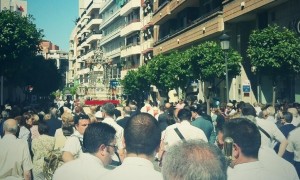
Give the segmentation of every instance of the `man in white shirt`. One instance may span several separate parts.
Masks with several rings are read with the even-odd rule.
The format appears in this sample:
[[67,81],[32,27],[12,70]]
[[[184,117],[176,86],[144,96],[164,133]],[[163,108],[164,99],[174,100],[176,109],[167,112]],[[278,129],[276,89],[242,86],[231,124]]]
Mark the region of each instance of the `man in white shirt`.
[[227,164],[224,156],[220,150],[214,145],[200,140],[188,140],[188,141],[176,144],[169,148],[169,150],[163,160],[162,172],[164,179],[169,180],[177,179],[192,180],[200,179],[213,180],[227,180]]
[[111,158],[114,153],[116,149],[115,133],[116,133],[115,129],[109,125],[99,122],[101,123],[94,123],[89,125],[84,133],[83,140],[83,152],[79,158],[70,162],[66,163],[57,169],[54,174],[53,179],[54,180],[70,179],[75,180],[95,180],[102,176],[110,170],[104,169],[112,160]]
[[83,135],[86,129],[90,123],[90,120],[88,115],[81,113],[80,114],[74,116],[75,131],[66,141],[64,146],[62,150],[63,151],[62,158],[64,162],[68,162],[75,159],[79,157],[82,152],[82,147]]
[[297,171],[299,178],[300,176],[300,137],[300,127],[297,127],[295,130],[291,131],[289,137],[288,136],[289,145],[287,147],[287,152],[295,154],[294,155],[294,165]]
[[7,119],[3,125],[3,129],[5,134],[0,141],[0,179],[20,179],[31,180],[31,170],[33,167],[27,141],[21,139],[17,139],[16,134],[18,130],[18,124],[16,120],[12,119]]
[[99,179],[110,180],[133,180],[137,179],[148,180],[163,180],[161,173],[155,170],[152,162],[154,158],[155,153],[159,146],[161,133],[157,121],[154,117],[147,113],[141,113],[136,115],[135,115],[127,122],[127,126],[124,130],[125,145],[127,154],[122,164],[111,171],[104,177],[99,177]]
[[173,126],[167,127],[164,134],[164,138],[163,136],[162,139],[164,146],[164,150],[167,151],[170,146],[177,143],[178,142],[182,141],[182,140],[177,133],[176,134],[175,128],[178,128],[179,132],[181,133],[185,140],[195,139],[202,140],[206,142],[208,142],[207,138],[204,132],[200,129],[196,127],[191,125],[191,120],[192,114],[190,110],[186,109],[180,109],[177,115],[178,118],[180,122]]
[[261,144],[261,136],[259,131],[257,127],[254,123],[247,119],[243,118],[237,118],[225,123],[223,131],[224,135],[223,140],[229,137],[233,139],[232,157],[231,166],[233,168],[228,167],[228,180],[253,179],[262,179],[260,180],[269,179],[278,180],[285,179],[287,178],[278,173],[265,167],[265,165],[258,159],[258,155]]
[[[264,117],[263,119],[257,117],[256,119],[256,123],[261,129],[260,128],[261,138],[261,142],[262,146],[266,146],[272,148],[274,147],[274,140],[275,140],[280,143],[279,148],[278,154],[281,158],[283,155],[288,144],[288,142],[284,135],[279,129],[276,125],[276,124],[268,120],[267,121],[268,113],[266,110],[263,111]],[[269,138],[268,136],[269,134]]]
[[[116,142],[118,149],[118,153],[121,159],[124,159],[124,154],[123,139],[124,129],[119,125],[117,123],[114,118],[114,114],[115,106],[111,103],[108,103],[104,104],[101,110],[103,114],[104,120],[101,122],[111,125],[116,131]],[[113,164],[111,165],[118,165],[121,163],[117,155],[114,155],[113,160]]]

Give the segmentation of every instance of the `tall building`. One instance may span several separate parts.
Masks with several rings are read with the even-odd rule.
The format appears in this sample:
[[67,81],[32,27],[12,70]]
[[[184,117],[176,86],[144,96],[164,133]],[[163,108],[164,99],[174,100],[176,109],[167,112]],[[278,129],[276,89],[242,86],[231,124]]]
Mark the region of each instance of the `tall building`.
[[[241,75],[229,80],[229,99],[240,101],[270,103],[272,85],[270,80],[263,76],[259,83],[258,76],[251,71],[246,53],[249,37],[253,29],[261,29],[275,23],[283,27],[287,27],[300,35],[300,21],[299,0],[223,0],[208,0],[204,1],[192,0],[118,0],[112,1],[88,0],[80,1],[79,12],[79,17],[75,28],[70,38],[70,51],[71,75],[69,79],[70,83],[76,83],[80,85],[80,94],[82,98],[91,97],[106,99],[115,98],[120,92],[119,80],[125,77],[128,70],[136,69],[149,61],[158,54],[168,54],[174,50],[182,51],[206,41],[219,41],[219,37],[225,32],[231,37],[231,46],[241,54],[244,60]],[[279,85],[277,91],[278,99],[286,98],[300,100],[300,86],[298,82],[298,77],[292,77],[290,86]],[[225,82],[222,82],[215,91],[215,93],[224,103],[226,95]],[[199,98],[203,97],[204,92],[199,88],[197,93]],[[289,97],[283,97],[284,92],[289,92]],[[250,87],[250,93],[246,90],[245,86]],[[205,89],[205,83],[201,83]]]
[[0,0],[0,11],[4,10],[8,10],[17,12],[21,14],[23,16],[27,15],[27,1],[25,0]]
[[[208,40],[217,41],[224,31],[231,37],[231,46],[241,54],[245,62],[242,65],[242,70],[241,75],[230,80],[229,87],[229,99],[239,101],[268,103],[272,101],[272,80],[264,76],[258,83],[258,76],[252,72],[246,52],[248,46],[249,36],[253,29],[262,29],[266,27],[270,24],[277,24],[280,26],[289,28],[299,34],[300,32],[300,13],[299,9],[300,5],[300,0],[250,0],[246,1],[242,0],[208,0],[204,1],[188,0],[153,0],[153,17],[151,21],[154,25],[154,46],[153,50],[154,56],[161,53],[167,54],[174,50],[184,50],[192,46]],[[284,98],[300,100],[300,84],[298,83],[298,77],[292,77],[287,81],[291,81],[291,85],[279,85],[277,91],[277,99],[283,100]],[[220,97],[222,102],[225,102],[225,85],[221,84],[215,93]],[[242,87],[250,86],[250,93]],[[204,93],[200,91],[202,98]]]

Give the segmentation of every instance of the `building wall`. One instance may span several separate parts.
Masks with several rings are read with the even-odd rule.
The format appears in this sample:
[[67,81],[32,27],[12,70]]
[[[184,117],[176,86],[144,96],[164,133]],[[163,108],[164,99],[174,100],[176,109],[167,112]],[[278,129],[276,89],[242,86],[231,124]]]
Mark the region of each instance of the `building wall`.
[[[260,83],[257,74],[253,71],[246,53],[249,37],[252,31],[257,28],[263,28],[270,24],[275,23],[293,30],[299,30],[298,21],[300,25],[300,19],[299,12],[300,2],[296,0],[262,0],[250,0],[246,1],[240,0],[226,0],[222,1],[222,10],[217,13],[205,17],[201,16],[198,21],[193,21],[191,25],[180,31],[174,33],[171,31],[168,35],[161,36],[161,28],[165,29],[164,24],[168,23],[168,21],[172,22],[184,8],[192,6],[197,7],[201,7],[201,3],[207,3],[203,1],[197,4],[198,1],[173,0],[175,1],[167,1],[159,5],[159,1],[154,1],[154,14],[152,20],[155,26],[154,31],[154,55],[161,53],[168,53],[173,50],[187,49],[191,46],[207,40],[217,40],[223,30],[231,37],[231,46],[239,52],[244,60],[242,67],[241,75],[230,80],[230,99],[233,100],[250,102],[252,103],[258,101],[264,103],[270,103],[272,99],[272,85],[269,78],[265,77],[261,78],[262,83]],[[297,83],[291,86],[292,90],[288,90],[291,94],[295,90],[296,97],[300,97],[299,92],[300,87]],[[221,82],[220,87],[219,95],[224,96],[225,86]],[[243,92],[243,86],[250,85],[251,89],[250,93]],[[282,92],[284,88],[279,84]],[[295,89],[293,90],[294,85]]]
[[5,10],[9,10],[21,13],[23,17],[24,16],[27,15],[27,1],[25,0],[0,0],[0,11]]

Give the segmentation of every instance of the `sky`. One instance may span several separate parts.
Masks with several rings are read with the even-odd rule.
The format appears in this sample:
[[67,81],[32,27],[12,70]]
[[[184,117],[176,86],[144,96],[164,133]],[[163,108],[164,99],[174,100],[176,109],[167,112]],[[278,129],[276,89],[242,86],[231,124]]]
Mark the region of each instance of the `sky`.
[[50,41],[54,44],[59,46],[60,50],[69,51],[69,42],[70,36],[72,31],[75,26],[74,20],[79,17],[78,12],[78,0],[27,0],[27,6],[28,10],[27,13],[33,15],[34,19],[35,18],[34,22],[38,29],[43,29],[44,39]]

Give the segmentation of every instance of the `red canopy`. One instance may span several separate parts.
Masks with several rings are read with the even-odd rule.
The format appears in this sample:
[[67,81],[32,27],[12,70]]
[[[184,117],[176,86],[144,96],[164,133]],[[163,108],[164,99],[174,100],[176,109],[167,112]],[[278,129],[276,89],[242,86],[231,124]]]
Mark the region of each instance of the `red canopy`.
[[119,100],[86,100],[85,103],[85,105],[101,105],[101,106],[107,103],[110,103],[108,102],[115,104],[113,105],[117,105],[120,104]]

